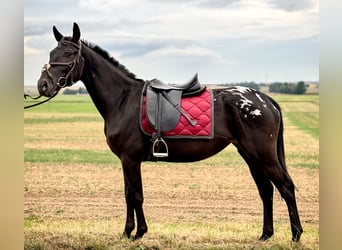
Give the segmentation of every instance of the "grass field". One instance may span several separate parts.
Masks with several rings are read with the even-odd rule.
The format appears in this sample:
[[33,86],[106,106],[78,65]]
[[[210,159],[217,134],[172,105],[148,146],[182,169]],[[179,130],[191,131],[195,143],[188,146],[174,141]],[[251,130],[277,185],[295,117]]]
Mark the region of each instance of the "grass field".
[[293,96],[289,95],[275,95],[274,97],[280,104],[284,113],[286,158],[289,171],[297,187],[297,201],[304,232],[300,243],[292,243],[289,220],[285,203],[276,191],[274,199],[274,212],[275,236],[265,243],[257,241],[262,229],[262,204],[248,168],[236,151],[234,147],[230,146],[215,156],[200,162],[183,164],[157,163],[143,163],[142,170],[145,199],[144,208],[149,230],[144,238],[135,242],[120,239],[125,219],[125,208],[123,178],[121,166],[117,157],[111,154],[106,144],[103,129],[103,121],[88,96],[58,96],[52,102],[24,111],[24,153],[25,158],[24,187],[24,215],[25,249],[170,249],[319,249],[319,243],[319,99],[318,95]]

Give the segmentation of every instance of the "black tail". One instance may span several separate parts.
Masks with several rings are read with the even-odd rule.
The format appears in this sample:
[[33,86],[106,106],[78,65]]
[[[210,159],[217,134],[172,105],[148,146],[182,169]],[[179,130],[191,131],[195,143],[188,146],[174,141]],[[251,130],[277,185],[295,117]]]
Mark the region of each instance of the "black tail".
[[283,132],[284,128],[283,127],[283,119],[281,109],[278,103],[271,98],[270,98],[272,102],[273,105],[277,108],[279,112],[280,122],[278,133],[277,146],[277,151],[278,159],[281,165],[286,172],[287,170],[285,158],[285,152],[284,145]]
[[[278,110],[279,111],[280,123],[278,132],[277,147],[277,151],[278,159],[281,165],[285,172],[288,176],[291,180],[291,178],[288,173],[285,158],[285,152],[284,145],[283,132],[284,128],[283,127],[283,119],[281,109],[278,103],[271,98],[270,98],[273,104]],[[294,183],[294,187],[298,192],[298,190],[295,184]]]

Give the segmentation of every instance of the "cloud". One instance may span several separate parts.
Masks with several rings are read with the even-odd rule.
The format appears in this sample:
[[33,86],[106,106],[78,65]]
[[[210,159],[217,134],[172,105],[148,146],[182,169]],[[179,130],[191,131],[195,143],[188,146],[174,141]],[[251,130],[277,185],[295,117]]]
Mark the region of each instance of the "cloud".
[[241,0],[196,0],[198,1],[193,1],[194,3],[195,4],[201,7],[210,8],[223,8],[227,7],[233,3],[235,2],[239,2]]
[[[270,68],[267,60],[277,53],[277,47],[291,54],[299,53],[302,46],[310,41],[318,41],[319,28],[318,17],[318,0],[293,1],[265,0],[109,0],[64,0],[56,2],[49,2],[41,0],[25,0],[24,30],[25,44],[25,69],[25,77],[32,78],[29,68],[33,66],[32,62],[41,65],[46,62],[50,51],[56,44],[52,31],[54,24],[63,35],[72,35],[72,23],[77,21],[81,30],[81,38],[97,44],[119,60],[138,76],[149,77],[152,71],[157,72],[166,77],[170,74],[175,77],[186,78],[189,73],[201,70],[201,75],[211,79],[209,75],[215,75],[216,79],[224,82],[224,78],[236,77],[247,78],[248,73],[255,75],[257,70],[265,71]],[[318,55],[318,45],[313,42],[301,57],[313,59],[311,54]],[[306,59],[307,64],[311,65],[312,71],[316,70],[317,62]],[[246,72],[239,68],[244,65],[250,70]],[[281,62],[272,62],[272,67],[276,67]],[[293,63],[284,60],[290,69]],[[281,63],[281,68],[272,72],[284,70]],[[39,57],[40,52],[46,56]],[[264,53],[254,53],[260,50]]]
[[33,23],[33,25],[27,21],[27,22],[24,23],[24,36],[28,36],[41,35],[45,33],[46,33],[46,27],[42,26],[35,26]]
[[126,15],[128,12],[135,13],[137,12],[136,6],[143,6],[145,1],[147,0],[93,0],[79,0],[79,7],[84,10],[90,10],[93,12],[100,12],[105,13],[112,12],[113,14],[112,18],[115,20],[116,17],[115,14],[123,15],[123,11]]
[[268,0],[268,1],[273,7],[281,9],[288,11],[297,11],[315,8],[316,7],[318,7],[318,0],[299,0],[301,1],[295,0],[285,0],[287,1],[281,0]]
[[24,39],[24,56],[28,56],[41,55],[46,51],[39,49],[38,49],[30,46],[30,41],[32,38],[33,37],[25,36]]
[[[216,0],[212,1],[206,0],[174,1],[138,0],[114,1],[104,0],[80,0],[67,7],[59,6],[54,9],[53,15],[48,14],[53,10],[45,11],[46,3],[39,20],[32,13],[34,7],[29,6],[25,20],[25,35],[37,35],[46,33],[54,23],[62,30],[71,30],[72,21],[77,21],[83,30],[105,35],[117,31],[123,31],[134,34],[145,35],[158,35],[165,38],[200,39],[207,39],[221,37],[241,38],[248,37],[271,39],[296,39],[300,37],[308,37],[318,33],[318,10],[310,13],[302,12],[289,12],[288,9],[297,9],[306,11],[305,6],[313,6],[314,2],[309,0],[297,1],[291,0],[287,1],[273,0],[264,1],[256,0],[245,1],[233,0]],[[38,5],[39,0],[34,0],[34,6]],[[39,22],[43,17],[45,22]]]
[[196,6],[206,8],[223,8],[228,6],[234,2],[242,1],[240,0],[162,0],[164,1],[156,0],[148,0],[151,2],[161,2],[165,3],[166,2],[175,3],[178,5],[182,5],[187,7],[190,6]]
[[203,47],[199,47],[195,45],[188,45],[190,46],[180,47],[173,47],[175,46],[164,47],[158,50],[156,50],[150,53],[149,56],[152,56],[156,58],[165,57],[169,58],[186,59],[197,60],[204,59],[208,60],[211,59],[220,60],[221,58],[222,57],[215,52],[209,49]]

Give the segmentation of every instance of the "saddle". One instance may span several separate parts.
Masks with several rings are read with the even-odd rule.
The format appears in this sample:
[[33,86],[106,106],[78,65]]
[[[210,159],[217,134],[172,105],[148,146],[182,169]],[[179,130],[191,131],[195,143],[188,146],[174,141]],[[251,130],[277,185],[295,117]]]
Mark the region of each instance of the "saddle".
[[147,82],[146,93],[146,114],[149,124],[158,132],[152,136],[153,141],[152,152],[154,157],[168,157],[168,148],[166,143],[162,137],[162,132],[170,131],[176,127],[182,114],[188,122],[193,126],[197,125],[197,121],[191,119],[187,113],[181,108],[181,98],[184,96],[194,96],[199,95],[204,91],[206,87],[201,85],[198,80],[198,75],[196,74],[191,80],[182,84],[172,83],[165,83],[160,80],[156,79]]

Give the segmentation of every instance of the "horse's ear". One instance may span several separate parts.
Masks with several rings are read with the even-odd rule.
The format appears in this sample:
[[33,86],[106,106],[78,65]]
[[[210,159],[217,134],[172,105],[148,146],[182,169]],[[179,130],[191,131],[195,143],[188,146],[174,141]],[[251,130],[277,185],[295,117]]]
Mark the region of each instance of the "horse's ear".
[[76,44],[79,40],[81,35],[79,27],[77,23],[74,23],[73,26],[73,31],[72,42],[73,40]]
[[53,26],[53,31],[55,38],[57,41],[58,42],[60,42],[63,37],[63,35],[59,32],[55,26]]

